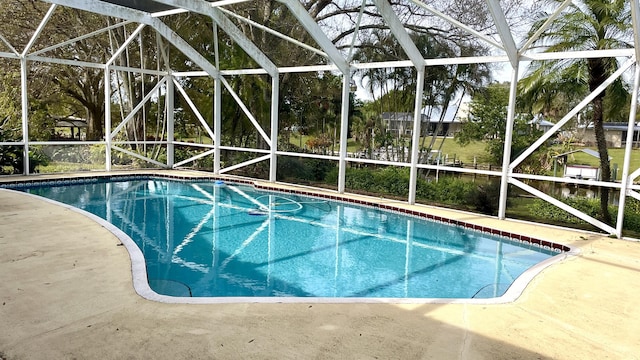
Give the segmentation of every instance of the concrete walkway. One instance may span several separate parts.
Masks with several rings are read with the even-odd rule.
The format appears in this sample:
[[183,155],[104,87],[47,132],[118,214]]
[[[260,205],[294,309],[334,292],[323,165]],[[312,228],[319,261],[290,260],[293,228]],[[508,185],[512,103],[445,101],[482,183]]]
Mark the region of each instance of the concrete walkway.
[[580,255],[551,266],[536,277],[515,303],[492,305],[451,304],[212,304],[208,305],[166,304],[143,299],[133,291],[130,256],[111,233],[91,220],[75,212],[20,193],[0,189],[0,359],[492,359],[640,359],[640,243],[518,222],[501,221],[476,215],[431,209],[473,221],[576,246],[582,250]]

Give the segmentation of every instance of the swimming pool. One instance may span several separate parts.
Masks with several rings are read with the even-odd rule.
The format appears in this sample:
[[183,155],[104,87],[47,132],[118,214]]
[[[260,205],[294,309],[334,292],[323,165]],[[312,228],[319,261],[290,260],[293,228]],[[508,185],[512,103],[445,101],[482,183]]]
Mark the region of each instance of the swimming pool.
[[549,246],[545,248],[495,235],[373,207],[289,193],[262,191],[247,185],[194,180],[189,182],[158,178],[105,181],[95,180],[27,187],[23,190],[85,210],[115,225],[130,237],[144,255],[145,280],[155,293],[178,299],[191,298],[255,298],[440,299],[499,298],[526,270],[548,261],[561,250]]

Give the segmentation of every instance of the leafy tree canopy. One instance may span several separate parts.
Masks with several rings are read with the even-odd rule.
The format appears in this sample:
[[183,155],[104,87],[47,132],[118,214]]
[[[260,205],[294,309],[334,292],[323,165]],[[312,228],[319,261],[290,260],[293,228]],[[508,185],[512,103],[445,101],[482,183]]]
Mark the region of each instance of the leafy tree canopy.
[[[456,134],[455,140],[463,146],[473,141],[486,141],[486,151],[490,156],[492,163],[501,164],[504,151],[504,143],[507,115],[507,108],[509,100],[509,85],[493,83],[475,94],[470,104],[470,109],[468,117],[463,123],[461,131]],[[527,122],[532,119],[532,115],[518,115],[515,119],[513,137],[511,147],[511,158],[523,151],[540,136],[541,132]]]

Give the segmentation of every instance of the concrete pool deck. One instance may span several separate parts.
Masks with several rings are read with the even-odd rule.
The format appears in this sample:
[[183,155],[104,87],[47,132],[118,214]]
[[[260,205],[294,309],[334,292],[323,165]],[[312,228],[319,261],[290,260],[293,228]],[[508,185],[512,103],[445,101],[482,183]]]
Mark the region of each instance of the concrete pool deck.
[[78,213],[24,194],[0,190],[0,359],[337,359],[640,359],[640,242],[613,239],[596,234],[514,221],[503,221],[478,215],[434,208],[424,210],[446,216],[577,247],[581,253],[549,267],[535,277],[515,302],[504,304],[332,304],[311,303],[289,304],[164,304],[143,299],[133,290],[130,257],[118,239],[106,229]]

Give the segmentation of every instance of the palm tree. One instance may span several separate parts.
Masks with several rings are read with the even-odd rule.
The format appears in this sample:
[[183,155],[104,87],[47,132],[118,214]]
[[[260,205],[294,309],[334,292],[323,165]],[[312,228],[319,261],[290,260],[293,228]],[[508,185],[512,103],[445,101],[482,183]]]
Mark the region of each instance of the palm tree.
[[[576,0],[541,34],[534,44],[548,52],[618,49],[631,46],[624,41],[629,38],[632,30],[629,4],[628,0]],[[519,85],[524,98],[533,103],[548,105],[556,96],[561,94],[570,98],[576,94],[583,94],[594,91],[613,73],[618,69],[619,65],[615,58],[591,58],[587,59],[564,59],[544,61],[532,64],[526,77],[522,79]],[[592,120],[599,155],[602,181],[611,181],[611,173],[607,145],[603,126],[604,118],[611,119],[615,117],[614,111],[622,109],[628,97],[623,81],[619,78],[592,101]],[[608,209],[609,189],[603,186],[600,201],[603,222],[611,224],[612,220]],[[535,33],[548,18],[549,14],[543,14],[531,29],[530,34]],[[553,0],[554,3],[560,3],[560,0]]]

